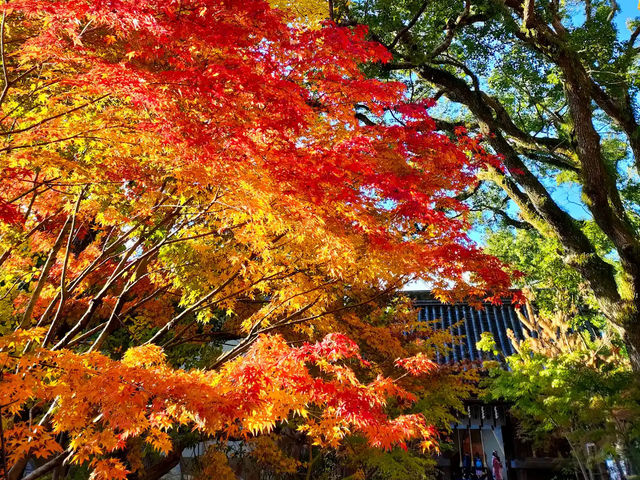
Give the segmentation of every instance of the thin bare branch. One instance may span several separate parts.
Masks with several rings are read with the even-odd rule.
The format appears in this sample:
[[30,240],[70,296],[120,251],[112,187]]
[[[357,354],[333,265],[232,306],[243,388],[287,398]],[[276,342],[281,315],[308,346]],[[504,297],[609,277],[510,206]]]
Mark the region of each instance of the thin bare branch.
[[88,102],[86,102],[78,106],[55,115],[46,118],[26,127],[2,133],[1,135],[10,136],[18,133],[22,133],[43,125],[44,124],[72,113],[82,109],[88,106],[96,103],[110,96],[110,94],[105,94],[101,96]]
[[71,216],[69,216],[62,227],[56,240],[49,254],[40,274],[38,281],[20,323],[20,328],[27,328],[30,322],[33,311],[42,291],[49,273],[55,261],[55,259],[62,246],[64,238],[71,226]]
[[0,105],[3,103],[10,87],[6,62],[5,47],[5,29],[7,13],[5,9],[2,15],[0,26],[0,61],[2,66],[3,82],[3,89],[0,95]]
[[79,192],[72,216],[70,231],[67,239],[67,243],[65,253],[63,260],[60,283],[60,300],[58,304],[58,308],[43,343],[46,344],[55,333],[59,322],[61,313],[67,298],[67,288],[66,281],[69,258],[71,250],[71,246],[75,231],[77,216],[81,202],[88,188],[89,187],[85,187]]

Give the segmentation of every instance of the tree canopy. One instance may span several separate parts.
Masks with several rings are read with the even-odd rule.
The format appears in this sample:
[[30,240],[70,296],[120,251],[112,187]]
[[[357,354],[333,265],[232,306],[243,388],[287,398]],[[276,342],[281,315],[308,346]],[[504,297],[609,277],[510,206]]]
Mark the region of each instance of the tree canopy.
[[366,39],[367,28],[326,23],[306,28],[292,11],[274,9],[262,0],[113,1],[65,0],[18,0],[2,4],[0,29],[2,170],[0,205],[0,327],[2,466],[7,478],[19,478],[29,458],[43,459],[29,480],[61,469],[90,472],[92,478],[158,478],[176,464],[185,442],[201,439],[246,438],[294,417],[313,442],[333,447],[348,434],[359,433],[374,447],[390,448],[416,438],[427,449],[437,444],[431,418],[405,411],[417,398],[411,390],[427,395],[410,377],[436,375],[426,344],[417,337],[401,348],[402,327],[380,339],[405,358],[382,367],[363,358],[357,345],[339,332],[347,330],[368,336],[383,333],[346,313],[391,293],[411,278],[429,281],[441,298],[500,295],[510,286],[505,264],[479,250],[466,236],[468,209],[460,195],[475,185],[479,168],[502,168],[499,160],[462,131],[454,138],[437,132],[426,102],[411,103],[404,84],[367,78],[363,65],[391,60],[383,46]]
[[593,295],[603,315],[624,331],[627,348],[635,370],[640,368],[639,306],[640,238],[638,234],[638,159],[640,155],[640,138],[637,113],[640,21],[638,17],[620,18],[618,2],[607,0],[560,2],[556,0],[408,1],[353,2],[342,7],[342,22],[360,22],[369,25],[372,37],[388,47],[395,58],[380,68],[378,74],[407,82],[415,99],[429,97],[446,100],[436,123],[443,133],[465,130],[482,135],[489,149],[502,157],[506,170],[488,168],[483,186],[468,192],[473,207],[516,229],[534,229],[543,237],[556,240],[562,261],[578,274]]

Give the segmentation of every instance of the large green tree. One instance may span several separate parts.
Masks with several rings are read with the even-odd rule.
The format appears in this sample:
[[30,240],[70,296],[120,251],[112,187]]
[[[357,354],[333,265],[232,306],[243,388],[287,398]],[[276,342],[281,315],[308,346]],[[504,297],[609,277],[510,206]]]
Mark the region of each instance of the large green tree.
[[[622,331],[634,369],[640,371],[640,257],[638,169],[640,165],[640,131],[636,106],[640,78],[638,74],[640,19],[622,20],[616,0],[397,0],[368,0],[339,5],[333,16],[344,22],[360,21],[370,26],[372,36],[387,46],[394,54],[394,62],[380,67],[380,74],[402,79],[412,86],[413,95],[440,99],[438,127],[453,134],[460,126],[483,136],[492,149],[503,157],[505,170],[489,169],[483,186],[469,192],[469,201],[512,227],[536,232],[557,242],[562,261],[581,276],[605,316]],[[362,121],[376,121],[363,111]],[[561,201],[561,197],[571,197],[573,204]]]
[[[521,341],[512,338],[516,353],[506,358],[508,369],[496,366],[490,368],[490,375],[486,382],[486,396],[491,399],[505,399],[512,403],[511,411],[520,421],[520,433],[543,445],[555,438],[563,438],[570,448],[577,478],[592,479],[589,469],[596,468],[608,457],[627,463],[627,473],[637,473],[640,442],[638,383],[630,380],[633,373],[629,368],[627,361],[620,353],[615,335],[605,331],[601,336],[591,335],[587,329],[568,329],[562,314],[551,317],[539,316],[530,311],[529,318],[521,320],[533,334]],[[478,349],[495,350],[495,342],[488,334],[478,344]]]

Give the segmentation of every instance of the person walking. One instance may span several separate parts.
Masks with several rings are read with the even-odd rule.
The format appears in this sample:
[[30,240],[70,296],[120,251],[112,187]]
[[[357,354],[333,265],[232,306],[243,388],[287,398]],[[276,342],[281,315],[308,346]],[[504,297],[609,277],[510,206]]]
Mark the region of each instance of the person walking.
[[471,457],[469,453],[465,453],[463,457],[462,463],[463,473],[463,479],[468,480],[470,479],[471,475]]
[[478,452],[477,454],[477,451],[474,455],[474,466],[476,478],[481,479],[485,477],[484,467],[483,462]]
[[503,480],[502,473],[502,469],[503,467],[500,459],[495,449],[492,453],[492,463],[494,480]]

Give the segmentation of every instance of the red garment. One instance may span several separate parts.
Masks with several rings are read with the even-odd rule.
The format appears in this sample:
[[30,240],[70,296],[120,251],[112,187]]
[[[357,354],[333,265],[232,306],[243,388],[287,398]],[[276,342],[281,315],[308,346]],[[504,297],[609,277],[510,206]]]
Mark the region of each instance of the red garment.
[[502,465],[499,459],[495,457],[493,457],[493,468],[494,480],[502,480]]

